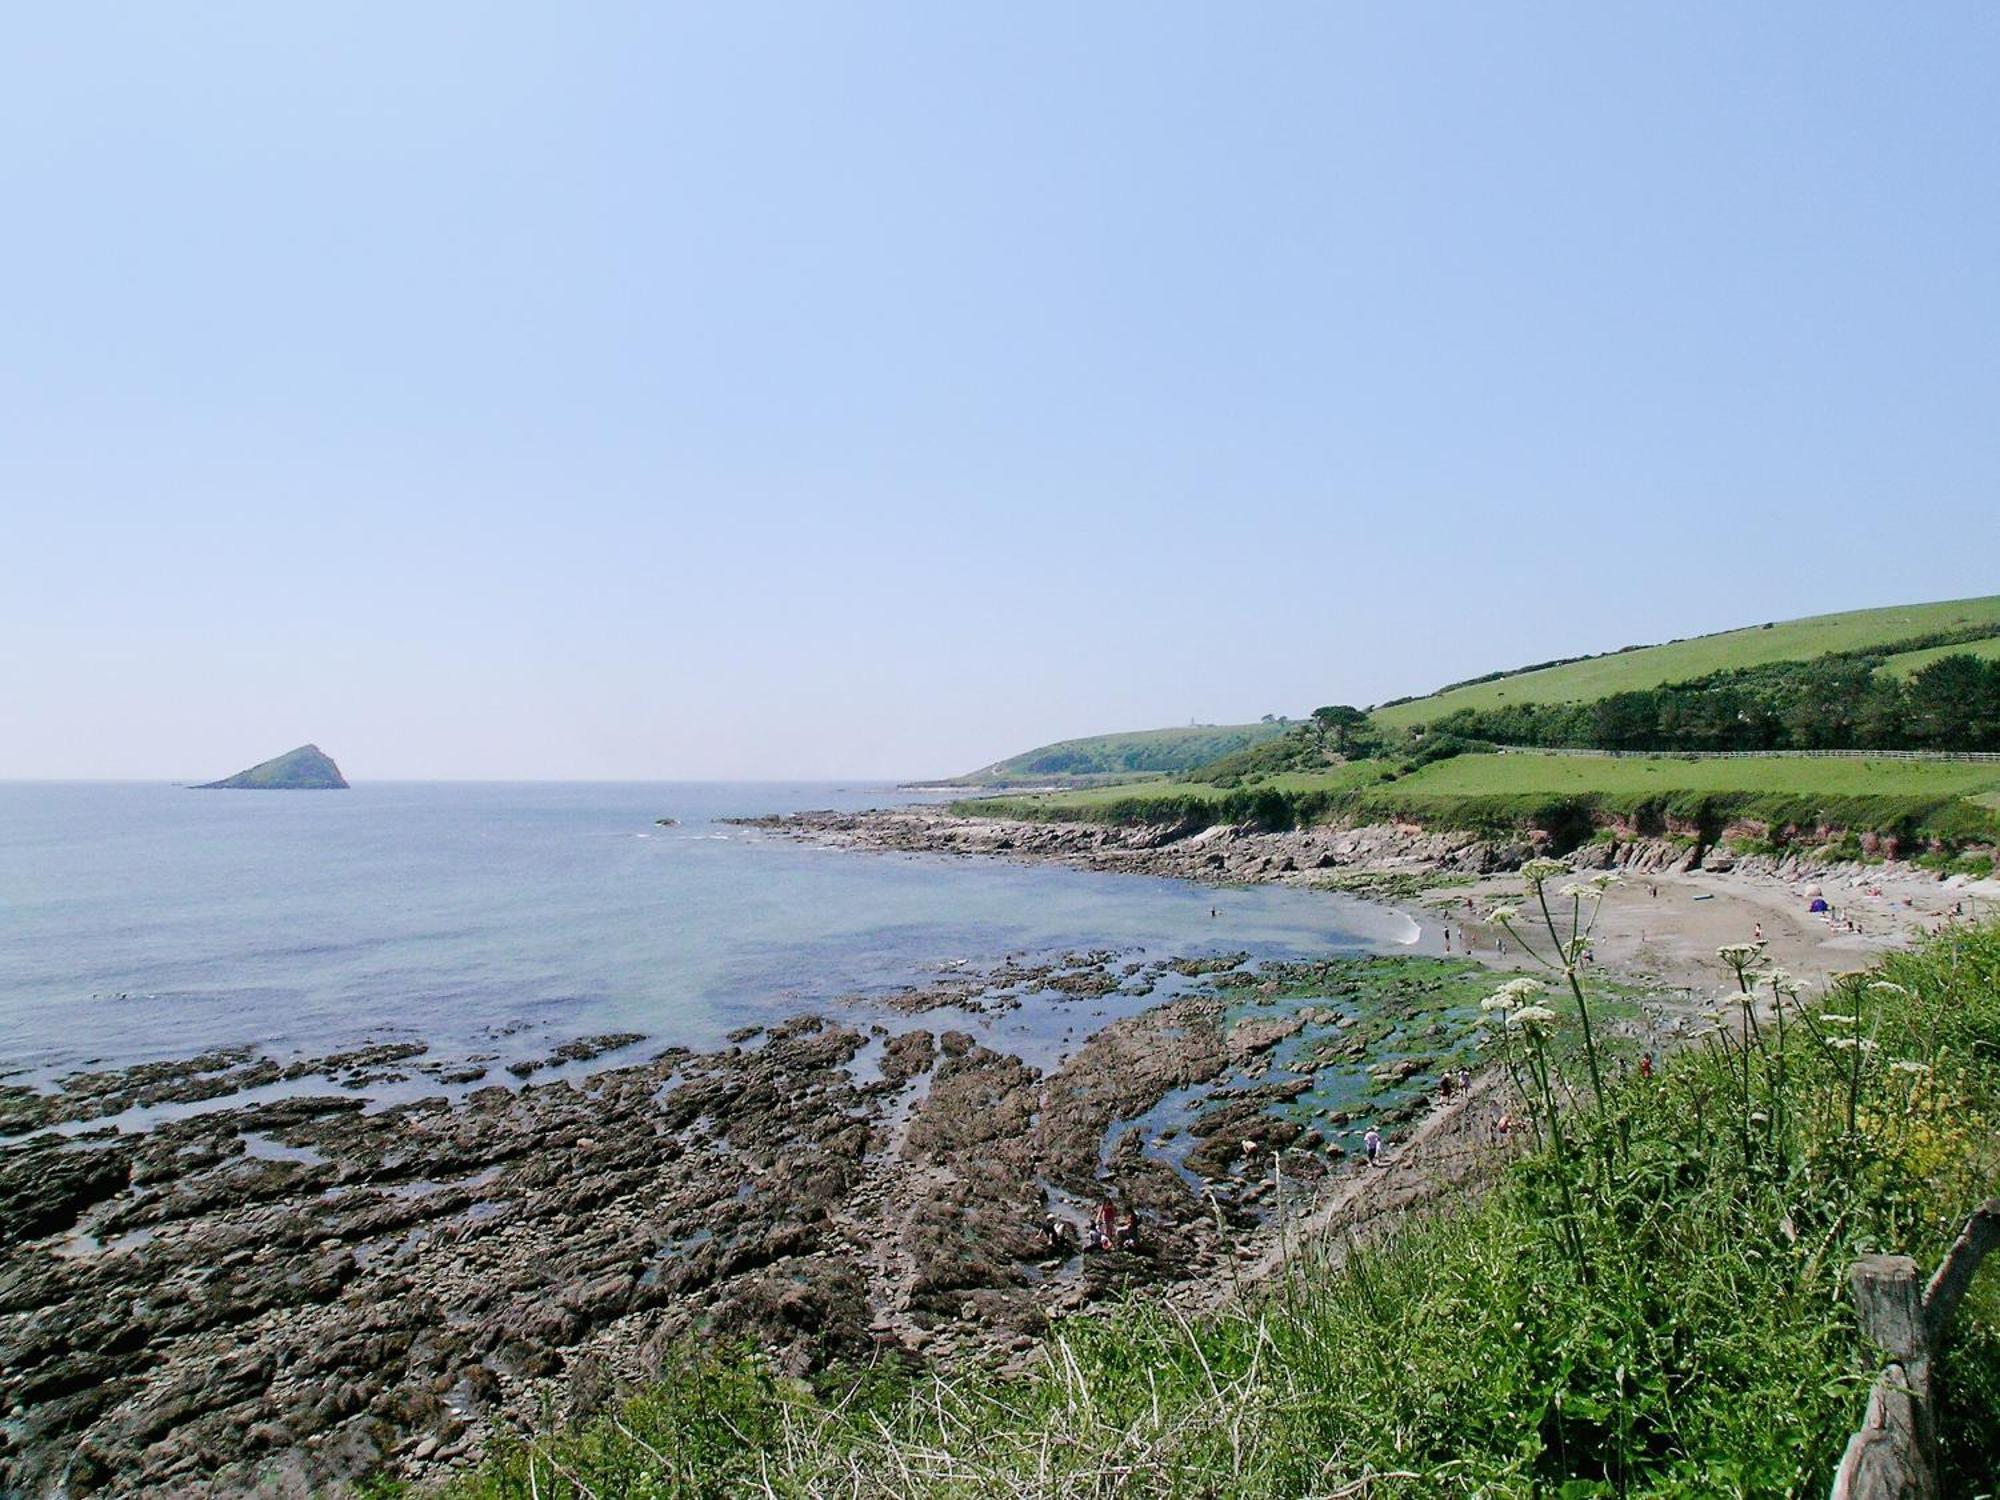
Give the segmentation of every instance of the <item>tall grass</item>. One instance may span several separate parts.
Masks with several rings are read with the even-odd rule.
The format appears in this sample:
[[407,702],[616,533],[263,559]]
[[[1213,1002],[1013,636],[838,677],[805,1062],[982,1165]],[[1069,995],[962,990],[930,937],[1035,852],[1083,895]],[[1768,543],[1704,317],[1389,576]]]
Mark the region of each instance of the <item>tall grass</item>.
[[[1859,1420],[1877,1359],[1856,1336],[1844,1276],[1856,1256],[1888,1249],[1933,1262],[1966,1213],[2000,1182],[2000,927],[1956,931],[1808,997],[1751,948],[1726,953],[1704,1032],[1645,1077],[1619,1043],[1583,1032],[1591,996],[1543,1007],[1520,986],[1495,1005],[1495,1059],[1517,1077],[1540,1143],[1500,1171],[1490,1192],[1415,1221],[1386,1244],[1308,1246],[1264,1295],[1197,1323],[1145,1303],[1067,1322],[1048,1339],[1035,1373],[1004,1379],[971,1368],[917,1376],[892,1369],[837,1373],[811,1385],[777,1379],[755,1354],[691,1350],[666,1382],[592,1425],[511,1442],[449,1492],[460,1500],[595,1496],[1078,1496],[1799,1495],[1822,1494],[1847,1433]],[[2000,1271],[1987,1270],[1964,1305],[1939,1373],[1948,1494],[1991,1493],[2000,1454]]]

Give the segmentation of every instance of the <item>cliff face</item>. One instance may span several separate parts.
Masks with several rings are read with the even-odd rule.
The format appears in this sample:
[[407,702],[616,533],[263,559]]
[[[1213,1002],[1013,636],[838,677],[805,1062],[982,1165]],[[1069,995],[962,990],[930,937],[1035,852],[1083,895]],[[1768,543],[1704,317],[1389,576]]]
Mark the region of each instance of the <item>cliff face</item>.
[[254,766],[225,779],[203,785],[200,789],[248,789],[281,790],[346,789],[348,785],[335,762],[315,745],[308,744]]

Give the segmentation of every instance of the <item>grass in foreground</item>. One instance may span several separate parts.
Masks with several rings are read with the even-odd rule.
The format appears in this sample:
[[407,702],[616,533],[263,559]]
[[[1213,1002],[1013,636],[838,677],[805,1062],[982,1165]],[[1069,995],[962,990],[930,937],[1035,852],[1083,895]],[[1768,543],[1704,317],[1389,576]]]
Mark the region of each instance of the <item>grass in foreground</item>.
[[[1955,932],[1806,1001],[1748,951],[1734,955],[1750,986],[1776,995],[1779,1008],[1745,1033],[1740,1006],[1648,1080],[1586,1055],[1581,1021],[1516,991],[1497,1052],[1532,1100],[1539,1144],[1483,1198],[1429,1218],[1336,1267],[1303,1257],[1261,1302],[1199,1325],[1142,1305],[1064,1323],[1034,1376],[1002,1380],[972,1369],[927,1378],[880,1370],[808,1385],[776,1379],[756,1355],[692,1349],[659,1387],[586,1427],[507,1444],[446,1493],[458,1500],[596,1496],[1070,1496],[1821,1495],[1878,1363],[1856,1338],[1844,1278],[1856,1255],[1890,1249],[1932,1263],[1966,1212],[2000,1185],[2000,928]],[[1989,1267],[1966,1301],[1939,1369],[1949,1494],[1990,1493],[2000,1453],[2000,1276]]]

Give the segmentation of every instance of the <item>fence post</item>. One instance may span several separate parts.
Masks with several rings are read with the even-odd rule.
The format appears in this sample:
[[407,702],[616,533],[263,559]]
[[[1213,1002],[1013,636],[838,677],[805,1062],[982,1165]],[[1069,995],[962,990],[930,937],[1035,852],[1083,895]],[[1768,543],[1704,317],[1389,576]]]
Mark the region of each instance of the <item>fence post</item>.
[[1872,1388],[1863,1424],[1851,1437],[1835,1475],[1830,1500],[1935,1500],[1938,1495],[1936,1435],[1930,1385],[1931,1354],[1942,1342],[1957,1305],[1987,1251],[2000,1242],[2000,1199],[1991,1199],[1973,1213],[1927,1285],[1920,1288],[1916,1263],[1907,1256],[1875,1255],[1856,1261],[1849,1274],[1861,1332],[1890,1358]]

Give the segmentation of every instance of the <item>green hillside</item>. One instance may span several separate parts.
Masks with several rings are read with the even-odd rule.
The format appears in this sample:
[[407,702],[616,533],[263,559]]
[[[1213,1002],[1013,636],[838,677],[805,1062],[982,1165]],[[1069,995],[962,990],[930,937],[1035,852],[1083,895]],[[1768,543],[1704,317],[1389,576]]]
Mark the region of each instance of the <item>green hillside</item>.
[[1002,787],[1012,785],[1170,774],[1184,771],[1283,733],[1287,726],[1276,722],[1160,729],[1082,737],[1038,747],[945,783],[951,785]]
[[[1379,708],[1372,717],[1384,726],[1403,727],[1434,721],[1462,708],[1489,709],[1520,703],[1589,702],[1616,693],[1646,689],[1722,671],[1865,649],[1945,632],[1990,628],[2000,635],[2000,595],[1973,599],[1845,612],[1757,626],[1609,654],[1448,688],[1432,695]],[[1910,653],[1909,665],[1916,668],[1931,658],[1928,653]],[[1991,655],[1996,648],[1991,641],[1975,644],[1974,653]]]
[[1953,645],[1946,645],[1898,654],[1888,658],[1880,670],[1891,676],[1900,678],[1909,676],[1943,657],[1954,655],[1968,655],[1987,661],[2000,660],[2000,635],[1988,639]]

